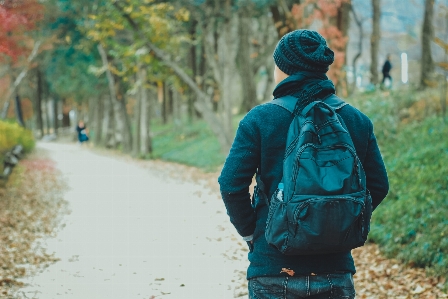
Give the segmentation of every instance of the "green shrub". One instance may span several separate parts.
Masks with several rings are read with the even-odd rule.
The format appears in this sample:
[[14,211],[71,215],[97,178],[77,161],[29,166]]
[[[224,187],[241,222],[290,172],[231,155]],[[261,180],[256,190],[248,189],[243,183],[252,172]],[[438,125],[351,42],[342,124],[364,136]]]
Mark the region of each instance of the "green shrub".
[[448,277],[448,142],[448,127],[442,125],[441,120],[433,117],[428,119],[421,123],[409,125],[397,134],[395,141],[383,146],[385,160],[390,178],[391,189],[389,195],[374,214],[371,239],[382,246],[384,252],[389,256],[395,256],[400,259],[420,267],[429,267],[436,274]]
[[22,145],[26,153],[32,150],[35,144],[35,141],[31,131],[25,129],[21,127],[16,123],[8,123],[0,120],[0,160],[2,160],[3,155],[8,151],[14,146],[18,144]]
[[372,226],[370,240],[379,244],[386,256],[396,258],[416,266],[426,268],[431,274],[448,277],[448,132],[448,126],[442,123],[442,119],[434,115],[428,116],[421,121],[417,121],[407,118],[405,122],[402,111],[411,107],[419,106],[422,101],[427,101],[430,91],[423,93],[414,93],[404,92],[387,95],[379,94],[362,97],[352,100],[352,104],[358,107],[372,119],[380,147],[384,158],[390,181],[390,191],[387,197],[374,213],[372,220]]

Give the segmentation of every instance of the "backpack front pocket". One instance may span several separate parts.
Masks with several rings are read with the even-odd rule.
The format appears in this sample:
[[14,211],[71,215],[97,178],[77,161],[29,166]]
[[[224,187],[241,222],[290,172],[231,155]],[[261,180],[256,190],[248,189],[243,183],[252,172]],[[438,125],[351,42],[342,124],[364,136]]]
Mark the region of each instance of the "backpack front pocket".
[[294,212],[290,217],[290,226],[294,226],[294,233],[289,236],[287,248],[284,253],[289,255],[306,254],[323,254],[331,252],[345,251],[362,245],[365,241],[363,234],[365,223],[363,216],[365,208],[363,197],[317,197],[304,200],[302,196],[301,201],[294,203],[294,199],[287,205],[297,205],[293,208],[291,206],[288,210]]

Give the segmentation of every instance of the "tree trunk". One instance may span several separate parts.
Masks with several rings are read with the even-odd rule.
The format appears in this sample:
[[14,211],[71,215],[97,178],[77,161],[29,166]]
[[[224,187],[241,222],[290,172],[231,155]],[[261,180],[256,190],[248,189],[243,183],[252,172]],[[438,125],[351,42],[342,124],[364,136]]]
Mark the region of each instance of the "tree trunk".
[[[343,2],[340,7],[338,13],[338,20],[337,27],[341,32],[343,37],[346,38],[347,36],[350,25],[350,17],[351,3]],[[346,42],[343,47],[344,56],[344,60],[341,72],[340,71],[341,78],[339,78],[338,83],[337,89],[344,97],[348,96],[348,86],[347,73],[343,70],[347,64],[347,46],[348,42]]]
[[121,111],[124,123],[123,132],[123,151],[129,153],[132,151],[132,141],[131,122],[129,116],[127,112],[126,102],[126,97],[125,93],[121,90],[120,86],[117,86],[117,89],[121,91],[119,103],[120,105],[120,111]]
[[62,127],[66,128],[70,127],[70,120],[69,111],[66,110],[66,98],[63,98],[62,101],[61,106],[62,104]]
[[151,118],[153,114],[152,103],[153,105],[157,97],[155,90],[149,90],[150,94],[150,98],[146,98],[146,116],[147,114],[146,123],[146,142],[142,145],[145,146],[145,150],[142,152],[152,155],[153,151],[153,146],[151,130]]
[[36,121],[36,126],[40,133],[40,138],[44,137],[44,132],[42,114],[42,98],[43,94],[42,81],[42,77],[40,69],[37,66],[36,71],[36,84],[37,88],[35,101],[34,108],[34,113]]
[[110,94],[110,98],[114,112],[113,113],[115,122],[114,127],[116,128],[115,133],[119,133],[120,137],[115,137],[115,141],[121,142],[123,147],[123,151],[128,152],[131,150],[132,146],[130,133],[129,129],[130,127],[126,120],[127,118],[126,106],[124,100],[124,96],[120,102],[117,96],[116,83],[114,77],[109,68],[109,64],[108,60],[107,55],[103,47],[99,43],[98,50],[101,56],[103,65],[106,69],[106,75],[107,75]]
[[113,103],[110,97],[111,96],[106,96],[107,100],[104,102],[106,111],[105,115],[104,126],[106,134],[105,135],[104,140],[103,138],[102,143],[105,147],[112,148],[117,148],[118,144],[116,129],[116,124],[114,120],[114,114]]
[[17,94],[16,93],[15,100],[15,109],[17,121],[21,127],[25,128],[25,122],[24,124],[22,109],[20,96]]
[[172,111],[171,109],[172,103],[171,105],[172,99],[172,94],[171,89],[166,81],[163,84],[163,96],[162,113],[163,123],[166,124],[167,124],[169,120],[172,113],[170,112]]
[[51,130],[50,111],[50,104],[48,95],[46,95],[45,100],[45,104],[44,102],[45,108],[45,116],[46,130],[46,134],[49,135],[51,134]]
[[[212,18],[205,29],[206,37],[205,50],[207,54],[207,59],[213,72],[214,77],[219,89],[219,96],[222,106],[222,128],[227,142],[230,146],[234,136],[234,132],[232,122],[232,117],[233,99],[235,96],[233,90],[233,78],[236,71],[235,60],[238,49],[238,17],[232,16],[223,23],[215,24],[216,20]],[[215,40],[215,30],[221,31],[217,40]],[[215,44],[219,45],[215,49]]]
[[101,145],[103,138],[102,139],[103,131],[103,122],[102,124],[104,117],[104,101],[103,96],[98,96],[96,100],[95,110],[94,115],[95,120],[94,121],[94,130],[95,134],[94,137],[94,141],[95,145]]
[[133,147],[133,156],[135,157],[139,157],[141,153],[140,154],[141,144],[141,132],[142,130],[141,125],[141,121],[142,99],[143,98],[142,91],[142,86],[141,88],[142,83],[140,83],[140,91],[137,96],[136,103],[134,109],[134,126]]
[[173,121],[175,126],[180,126],[181,124],[180,106],[181,104],[181,96],[177,90],[173,89],[171,89],[172,93],[172,109]]
[[51,102],[52,112],[52,117],[53,115],[52,122],[53,130],[55,135],[57,135],[58,131],[58,101],[57,101],[55,96],[54,96]]
[[434,34],[433,20],[434,10],[434,0],[425,0],[425,8],[424,19],[422,29],[422,47],[421,68],[420,89],[423,89],[431,85],[432,77],[434,70],[434,64],[431,51],[431,43],[433,42]]
[[363,26],[362,22],[359,18],[352,4],[351,9],[351,11],[353,15],[356,25],[357,24],[359,31],[358,52],[354,57],[353,60],[352,64],[353,70],[353,75],[354,79],[349,94],[351,94],[355,91],[356,87],[357,77],[357,60],[361,57],[363,49],[363,39],[364,37]]
[[377,85],[379,81],[378,70],[378,62],[379,44],[381,36],[380,28],[381,4],[381,0],[372,0],[373,13],[372,22],[373,30],[372,28],[371,43],[371,64],[370,68],[371,76],[371,84]]
[[251,30],[252,26],[249,11],[250,7],[245,7],[240,9],[239,16],[238,30],[239,44],[239,49],[237,53],[238,69],[240,74],[242,86],[242,104],[240,108],[240,113],[246,113],[257,104],[257,98],[256,83],[255,85],[251,53],[251,41],[250,41],[252,34]]
[[144,159],[151,151],[150,125],[150,107],[148,99],[148,95],[147,90],[145,85],[146,81],[147,73],[145,68],[140,68],[138,73],[140,84],[140,97],[141,105],[139,113],[140,113],[140,147],[139,152]]
[[[202,78],[198,78],[197,61],[197,46],[195,40],[193,40],[190,46],[189,54],[189,58],[188,60],[190,68],[192,72],[192,78],[197,84],[201,84]],[[189,91],[187,95],[188,95],[187,106],[188,104],[188,117],[190,122],[194,121],[195,116],[194,101],[194,95],[193,91]],[[192,18],[190,26],[190,34],[192,38],[196,38],[197,34],[197,25],[198,21]]]

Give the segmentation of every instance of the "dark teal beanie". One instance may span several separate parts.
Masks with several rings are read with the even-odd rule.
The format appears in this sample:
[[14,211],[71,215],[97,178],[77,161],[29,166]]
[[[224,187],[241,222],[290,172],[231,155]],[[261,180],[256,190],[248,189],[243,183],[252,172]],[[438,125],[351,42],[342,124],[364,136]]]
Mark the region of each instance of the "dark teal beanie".
[[309,30],[296,30],[283,36],[278,43],[274,51],[273,56],[275,63],[281,71],[289,75],[291,75],[300,71],[306,71],[326,73],[334,60],[334,53],[327,45],[326,41],[318,32]]

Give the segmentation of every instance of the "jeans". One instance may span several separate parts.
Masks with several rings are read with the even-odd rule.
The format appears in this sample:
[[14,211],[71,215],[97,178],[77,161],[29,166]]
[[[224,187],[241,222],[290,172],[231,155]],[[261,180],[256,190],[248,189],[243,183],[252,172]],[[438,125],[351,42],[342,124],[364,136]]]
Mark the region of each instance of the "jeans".
[[315,299],[351,299],[355,298],[355,291],[352,273],[334,273],[332,274],[321,274],[308,276],[278,277],[258,277],[250,279],[248,284],[249,292],[249,299],[298,299],[302,298]]

